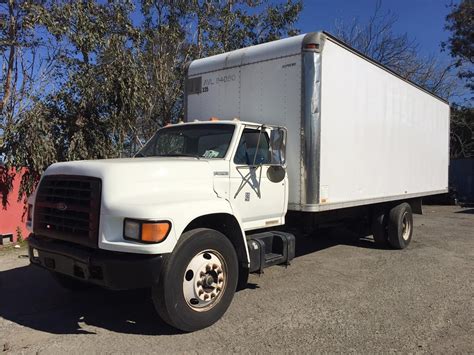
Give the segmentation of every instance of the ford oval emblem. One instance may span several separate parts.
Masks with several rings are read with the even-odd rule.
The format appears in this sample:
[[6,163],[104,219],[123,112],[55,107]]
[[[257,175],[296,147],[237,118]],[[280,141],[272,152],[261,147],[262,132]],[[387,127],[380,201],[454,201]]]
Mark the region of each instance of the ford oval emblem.
[[56,209],[62,211],[68,210],[67,209],[67,205],[64,203],[61,202],[56,204]]

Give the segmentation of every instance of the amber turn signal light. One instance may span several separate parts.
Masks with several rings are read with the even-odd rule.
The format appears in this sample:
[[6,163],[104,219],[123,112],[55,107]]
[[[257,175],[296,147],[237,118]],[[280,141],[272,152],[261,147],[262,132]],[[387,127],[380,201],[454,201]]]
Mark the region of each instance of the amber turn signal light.
[[170,228],[170,222],[159,222],[157,223],[143,223],[142,226],[141,240],[144,242],[157,243],[162,242],[167,236],[169,232]]
[[124,221],[124,239],[132,240],[145,243],[160,243],[166,239],[170,231],[171,227],[171,223],[168,221],[153,221],[130,219],[126,218]]

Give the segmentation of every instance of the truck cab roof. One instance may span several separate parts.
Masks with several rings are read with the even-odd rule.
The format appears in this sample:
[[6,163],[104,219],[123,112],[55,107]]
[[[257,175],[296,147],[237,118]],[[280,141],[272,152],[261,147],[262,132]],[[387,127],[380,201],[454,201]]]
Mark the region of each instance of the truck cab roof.
[[235,118],[231,120],[223,120],[212,117],[208,120],[194,120],[186,122],[181,122],[173,124],[163,127],[164,128],[171,126],[185,125],[204,124],[232,124],[238,126],[242,125],[258,127],[262,125],[262,124],[254,122],[246,121],[241,121],[240,119],[236,118]]

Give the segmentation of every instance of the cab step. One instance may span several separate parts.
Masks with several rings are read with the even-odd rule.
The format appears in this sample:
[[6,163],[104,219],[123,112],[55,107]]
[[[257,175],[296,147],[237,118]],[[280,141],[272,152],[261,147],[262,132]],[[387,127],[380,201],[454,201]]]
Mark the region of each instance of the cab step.
[[270,231],[247,236],[250,259],[250,273],[263,273],[263,269],[270,266],[282,264],[286,265],[290,265],[290,261],[295,257],[295,237],[293,234],[279,231]]

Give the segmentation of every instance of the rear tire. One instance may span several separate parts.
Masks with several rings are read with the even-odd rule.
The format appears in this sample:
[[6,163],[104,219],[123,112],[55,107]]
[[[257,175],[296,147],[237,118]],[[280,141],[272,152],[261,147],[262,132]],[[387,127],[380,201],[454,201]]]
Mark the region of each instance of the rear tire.
[[87,283],[83,282],[72,277],[57,273],[58,272],[51,272],[52,275],[56,282],[63,288],[70,291],[80,291],[85,290],[91,288],[91,285]]
[[388,239],[391,246],[395,249],[403,249],[407,247],[411,241],[413,232],[413,219],[411,207],[407,202],[401,204],[396,206],[390,210],[388,222]]
[[195,331],[210,326],[219,320],[226,311],[232,301],[238,281],[238,260],[235,249],[229,239],[216,230],[202,228],[189,231],[182,235],[177,246],[165,263],[158,283],[152,287],[152,298],[156,309],[161,318],[167,323],[176,328],[188,332]]

